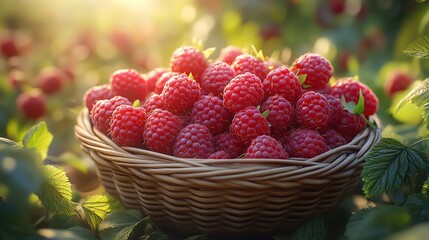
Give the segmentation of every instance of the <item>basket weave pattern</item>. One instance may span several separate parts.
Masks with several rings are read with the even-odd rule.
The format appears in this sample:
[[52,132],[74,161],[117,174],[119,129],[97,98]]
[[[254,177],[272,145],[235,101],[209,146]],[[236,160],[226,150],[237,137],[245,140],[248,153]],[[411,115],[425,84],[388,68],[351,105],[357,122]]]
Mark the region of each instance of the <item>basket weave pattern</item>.
[[120,148],[106,136],[92,127],[87,110],[83,110],[78,116],[75,128],[75,134],[83,149],[95,162],[99,177],[107,192],[120,200],[126,207],[140,210],[149,216],[163,231],[183,235],[200,234],[243,235],[268,234],[295,227],[312,215],[332,208],[343,196],[353,191],[359,181],[363,159],[370,149],[381,137],[381,124],[375,117],[376,129],[368,127],[348,144],[332,150],[311,159],[303,159],[293,158],[285,160],[273,159],[184,159],[141,149],[126,147]]

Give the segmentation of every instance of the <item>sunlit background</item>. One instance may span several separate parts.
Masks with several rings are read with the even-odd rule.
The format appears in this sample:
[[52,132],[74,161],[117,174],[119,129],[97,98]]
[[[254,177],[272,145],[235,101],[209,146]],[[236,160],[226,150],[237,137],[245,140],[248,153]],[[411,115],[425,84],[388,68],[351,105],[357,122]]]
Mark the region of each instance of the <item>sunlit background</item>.
[[82,154],[72,132],[77,113],[83,108],[82,96],[89,87],[109,82],[109,75],[119,68],[133,68],[144,74],[157,67],[168,67],[171,53],[178,47],[202,42],[205,48],[217,48],[211,58],[216,58],[223,47],[233,45],[249,49],[253,46],[262,50],[265,56],[289,66],[297,56],[310,51],[322,54],[332,62],[336,77],[358,75],[360,80],[371,86],[379,95],[381,100],[380,116],[388,123],[393,120],[388,110],[390,103],[381,89],[387,75],[393,69],[401,69],[412,74],[415,79],[423,77],[427,69],[414,62],[401,51],[415,38],[428,32],[429,16],[424,6],[410,0],[322,0],[314,1],[292,0],[261,1],[253,0],[226,1],[200,0],[161,1],[137,0],[70,0],[66,1],[42,0],[16,0],[12,1],[0,1],[0,39],[2,55],[0,59],[0,108],[0,136],[19,141],[27,128],[34,124],[36,120],[26,119],[16,110],[16,97],[23,92],[38,91],[36,82],[40,74],[48,68],[58,69],[67,77],[61,90],[47,97],[48,109],[44,119],[55,138],[50,150],[50,160],[60,162],[65,159],[77,168],[91,164],[86,155]]

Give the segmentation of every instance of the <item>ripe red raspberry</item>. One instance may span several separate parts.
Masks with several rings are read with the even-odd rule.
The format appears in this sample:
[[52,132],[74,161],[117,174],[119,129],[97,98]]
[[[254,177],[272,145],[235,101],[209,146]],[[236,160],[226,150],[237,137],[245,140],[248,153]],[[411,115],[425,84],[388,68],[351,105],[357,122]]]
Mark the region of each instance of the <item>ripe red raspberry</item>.
[[170,111],[174,113],[180,113],[185,112],[191,109],[196,101],[200,98],[201,94],[201,89],[199,84],[185,74],[181,74],[172,77],[167,81],[161,94],[161,97],[165,104],[165,108]]
[[184,73],[188,75],[192,74],[193,77],[199,84],[201,75],[207,67],[208,65],[207,61],[203,53],[198,49],[192,46],[185,46],[179,48],[174,51],[170,60],[170,66],[173,72]]
[[331,113],[327,99],[321,94],[316,92],[311,91],[303,94],[298,100],[296,104],[296,109],[297,122],[301,127],[316,130],[322,130],[326,128],[330,119]]
[[364,100],[364,110],[363,114],[368,117],[374,114],[378,111],[379,101],[377,97],[373,91],[366,85],[350,77],[348,78],[344,78],[340,79],[333,84],[332,89],[332,95],[339,98],[344,95],[346,101],[349,102],[354,101],[357,105],[359,98],[360,92],[361,90]]
[[318,54],[310,53],[306,53],[295,60],[291,69],[297,75],[306,75],[306,78],[303,84],[315,89],[319,89],[324,87],[331,77],[332,76],[333,68],[329,60]]
[[146,80],[140,75],[140,73],[133,69],[121,69],[116,71],[112,74],[110,78],[110,82],[112,93],[116,96],[122,96],[127,98],[133,102],[136,100],[144,101],[145,98],[148,92]]
[[182,158],[196,158],[205,159],[209,157],[213,152],[214,154],[213,138],[208,128],[201,124],[195,123],[187,126],[181,130],[176,139],[176,143],[174,145],[174,156]]
[[155,85],[154,93],[159,94],[161,94],[162,91],[166,82],[172,77],[178,75],[179,75],[179,73],[167,71],[168,72],[163,73],[156,82]]
[[26,85],[27,81],[26,77],[23,71],[16,69],[11,69],[7,75],[7,77],[8,81],[11,87],[16,90],[18,89],[22,89],[23,86]]
[[230,65],[233,63],[237,56],[239,56],[243,54],[243,52],[241,48],[234,46],[228,46],[226,47],[221,49],[219,57],[219,60],[224,62]]
[[241,110],[234,115],[232,122],[230,126],[230,132],[240,141],[246,145],[250,144],[252,140],[261,135],[270,135],[270,128],[267,119],[264,118],[259,110],[252,106],[250,106]]
[[345,138],[338,132],[333,129],[328,129],[321,133],[321,134],[328,146],[332,149],[347,144],[347,142]]
[[275,94],[279,94],[292,103],[296,103],[297,100],[301,94],[302,89],[300,81],[296,75],[290,69],[286,67],[281,67],[271,71],[263,81],[263,88],[266,96],[274,96]]
[[142,106],[148,114],[154,110],[157,109],[164,109],[165,107],[164,101],[162,100],[161,96],[157,94],[153,94],[153,95],[146,99]]
[[97,129],[101,132],[107,135],[109,134],[109,128],[113,112],[116,108],[122,105],[132,105],[132,104],[127,98],[120,96],[116,96],[110,99],[102,100],[97,101],[93,107],[91,113],[90,111],[90,116],[91,120],[95,127]]
[[182,113],[179,115],[178,116],[180,119],[182,126],[182,128],[190,124],[192,119],[191,114],[191,112],[184,112],[186,113]]
[[62,89],[65,82],[65,76],[63,72],[59,69],[52,67],[48,68],[46,68],[41,70],[38,75],[37,78],[37,85],[46,95],[50,95],[58,92]]
[[328,123],[328,127],[335,127],[339,120],[342,112],[344,108],[342,104],[340,99],[333,96],[329,94],[324,94],[324,95],[328,102],[328,105],[331,111],[331,115],[330,119]]
[[145,125],[143,133],[144,142],[148,149],[157,152],[167,154],[173,154],[173,146],[176,138],[182,128],[182,125],[179,117],[166,110],[156,109],[148,115]]
[[268,67],[264,64],[264,61],[257,58],[248,54],[243,54],[241,55],[236,57],[236,58],[231,66],[234,71],[235,71],[236,75],[247,73],[252,73],[258,77],[261,81],[263,81],[267,75],[269,71]]
[[366,125],[366,121],[365,120],[362,116],[353,114],[347,110],[343,110],[340,114],[339,120],[334,128],[349,142],[358,134],[363,131]]
[[312,91],[318,92],[325,95],[326,94],[331,94],[331,86],[328,82],[326,85],[321,88],[316,88],[308,87],[303,89],[303,92]]
[[234,78],[235,74],[234,70],[225,62],[218,61],[208,66],[201,76],[201,87],[203,91],[207,94],[212,94],[216,96],[222,96],[223,90],[228,83]]
[[217,151],[212,154],[207,158],[209,159],[231,159],[230,155],[226,152],[222,150],[221,151]]
[[408,73],[400,71],[392,71],[387,77],[384,84],[384,91],[387,96],[391,97],[396,93],[399,91],[405,90],[406,89],[412,84],[413,80],[412,76]]
[[255,75],[251,73],[246,73],[235,76],[231,81],[224,89],[223,94],[223,104],[229,111],[234,113],[249,106],[256,106],[260,103],[264,96],[264,92],[262,86],[261,80]]
[[268,115],[266,118],[271,125],[271,129],[277,129],[279,130],[286,129],[293,123],[294,119],[294,109],[288,100],[281,96],[276,94],[276,95],[268,97],[266,101],[262,103],[260,110],[263,113],[268,110]]
[[227,130],[230,120],[230,116],[227,110],[223,106],[222,100],[219,97],[211,95],[204,95],[195,103],[191,113],[192,123],[199,123],[207,126],[210,131],[212,135],[216,135]]
[[46,98],[44,94],[42,92],[38,92],[30,93],[23,92],[17,97],[16,101],[16,105],[18,109],[25,118],[29,119],[36,120],[42,117],[46,114]]
[[13,36],[11,35],[3,37],[0,41],[0,51],[5,58],[8,59],[17,56],[19,56],[20,52],[17,42],[16,38]]
[[[169,71],[168,69],[164,68],[156,68],[154,69],[148,73],[147,74],[146,80],[147,84],[147,88],[149,93],[154,91],[155,89],[155,85],[157,81],[162,75],[164,73]],[[162,92],[162,89],[161,90]]]
[[232,133],[228,132],[223,132],[225,133],[221,133],[214,137],[215,149],[216,151],[220,151],[222,150],[228,153],[231,158],[236,158],[243,154],[245,150],[245,145],[238,140]]
[[325,142],[324,138],[317,131],[306,129],[300,128],[293,131],[288,138],[288,142],[285,147],[287,151],[291,157],[310,158],[317,156],[329,150],[329,146]]
[[145,125],[146,117],[146,113],[142,107],[136,107],[127,105],[123,105],[118,107],[114,110],[112,114],[112,118],[110,126],[110,135],[113,141],[120,146],[141,147],[144,141],[143,138],[143,130]]
[[281,143],[272,137],[267,135],[263,135],[256,137],[251,143],[246,152],[245,157],[246,158],[255,158],[276,159],[288,159],[289,157],[288,153],[286,151],[283,147]]
[[96,101],[100,100],[109,99],[113,97],[115,97],[114,96],[109,85],[105,84],[103,85],[95,86],[90,88],[86,91],[84,95],[83,100],[87,109],[91,111]]

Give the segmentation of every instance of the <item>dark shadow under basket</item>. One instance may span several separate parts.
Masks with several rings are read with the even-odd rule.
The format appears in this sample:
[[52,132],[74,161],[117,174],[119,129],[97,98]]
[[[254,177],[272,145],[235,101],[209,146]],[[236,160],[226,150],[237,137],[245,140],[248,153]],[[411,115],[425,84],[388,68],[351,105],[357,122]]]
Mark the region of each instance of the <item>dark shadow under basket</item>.
[[343,197],[354,190],[359,181],[364,158],[371,148],[381,137],[381,125],[377,117],[373,118],[377,128],[368,127],[348,144],[329,151],[314,158],[306,159],[291,158],[286,160],[272,159],[206,159],[184,159],[140,149],[127,147],[123,148],[119,147],[106,136],[93,128],[87,111],[83,110],[78,116],[75,128],[75,134],[83,149],[95,162],[100,180],[108,193],[116,197],[128,208],[138,209],[149,216],[154,223],[164,231],[179,235],[212,234],[232,236],[257,235],[268,235],[290,228],[294,228],[313,215],[330,209]]

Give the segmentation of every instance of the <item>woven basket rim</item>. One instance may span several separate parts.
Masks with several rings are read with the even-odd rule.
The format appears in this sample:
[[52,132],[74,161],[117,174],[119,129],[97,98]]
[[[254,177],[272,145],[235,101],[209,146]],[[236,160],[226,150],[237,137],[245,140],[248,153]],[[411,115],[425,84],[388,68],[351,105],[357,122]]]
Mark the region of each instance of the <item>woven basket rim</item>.
[[[375,124],[377,128],[368,126],[351,141],[347,144],[330,150],[322,154],[312,158],[300,158],[292,157],[288,159],[269,159],[247,158],[223,159],[208,159],[180,158],[173,156],[144,149],[132,147],[121,147],[114,143],[110,138],[93,127],[89,117],[89,110],[84,109],[78,114],[77,123],[75,127],[75,134],[81,143],[86,141],[86,145],[91,145],[92,148],[102,150],[107,146],[111,148],[114,152],[107,153],[107,155],[114,154],[119,156],[115,159],[119,164],[130,165],[140,164],[140,157],[148,156],[152,159],[157,160],[159,164],[166,163],[174,163],[197,167],[208,167],[206,166],[228,169],[235,164],[239,164],[241,167],[245,165],[265,165],[271,167],[274,165],[279,166],[294,166],[309,167],[321,165],[328,165],[333,162],[325,159],[333,155],[340,155],[359,150],[367,143],[372,143],[377,142],[381,137],[381,133],[382,125],[380,120],[377,115],[370,116],[370,120]],[[100,145],[100,142],[106,144],[106,146]]]

